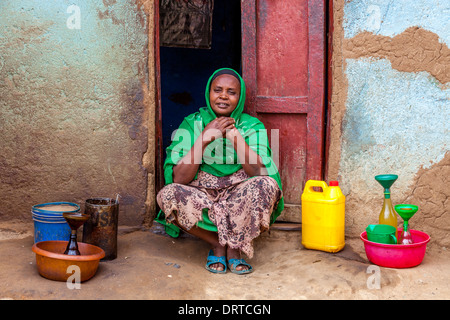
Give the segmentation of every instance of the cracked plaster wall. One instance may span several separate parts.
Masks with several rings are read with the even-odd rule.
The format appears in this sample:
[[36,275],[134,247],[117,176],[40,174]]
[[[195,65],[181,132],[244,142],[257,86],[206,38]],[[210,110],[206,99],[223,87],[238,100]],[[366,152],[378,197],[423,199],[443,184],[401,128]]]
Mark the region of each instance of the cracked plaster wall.
[[382,187],[373,179],[376,174],[391,173],[400,175],[391,189],[393,203],[411,203],[419,206],[419,211],[411,220],[412,227],[429,233],[435,243],[445,246],[450,246],[449,190],[448,186],[450,174],[449,130],[450,108],[450,30],[449,26],[450,2],[434,0],[397,0],[334,0],[333,5],[333,35],[331,117],[331,128],[328,168],[328,179],[338,179],[342,189],[347,196],[346,217],[347,235],[357,237],[369,223],[377,223],[383,196]]
[[0,5],[0,115],[0,192],[2,196],[0,211],[0,221],[14,220],[31,222],[30,208],[35,204],[56,201],[70,201],[80,204],[83,210],[85,200],[90,197],[115,197],[120,194],[119,224],[140,225],[154,209],[153,188],[154,130],[153,109],[153,44],[148,35],[153,33],[153,1],[115,0],[92,1],[88,0],[66,1],[1,0]]

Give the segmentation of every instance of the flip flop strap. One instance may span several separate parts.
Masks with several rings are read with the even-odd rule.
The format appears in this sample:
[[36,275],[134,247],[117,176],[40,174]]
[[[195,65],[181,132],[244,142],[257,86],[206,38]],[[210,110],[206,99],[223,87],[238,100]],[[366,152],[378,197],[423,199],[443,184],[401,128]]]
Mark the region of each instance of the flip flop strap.
[[228,262],[230,266],[230,268],[234,269],[239,265],[244,265],[250,268],[248,269],[251,269],[252,268],[250,264],[249,264],[243,259],[229,259]]
[[225,256],[217,257],[218,256],[209,255],[207,258],[207,265],[209,266],[214,263],[219,263],[223,264],[226,269],[226,260]]

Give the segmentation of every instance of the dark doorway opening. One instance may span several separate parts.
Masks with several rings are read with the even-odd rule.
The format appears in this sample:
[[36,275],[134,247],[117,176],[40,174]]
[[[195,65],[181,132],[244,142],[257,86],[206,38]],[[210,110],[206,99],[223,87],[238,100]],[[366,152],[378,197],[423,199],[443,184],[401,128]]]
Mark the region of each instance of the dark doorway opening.
[[[327,10],[333,11],[330,0],[288,0],[284,1],[262,0],[235,1],[216,0],[214,4],[211,50],[161,47],[156,53],[157,108],[155,113],[156,121],[156,192],[164,185],[162,174],[164,151],[171,141],[172,132],[177,129],[184,117],[205,105],[205,85],[212,72],[221,67],[232,67],[244,75],[247,91],[245,112],[260,119],[270,133],[272,129],[278,130],[279,169],[282,180],[285,199],[285,209],[277,221],[297,222],[301,221],[301,194],[306,180],[323,180],[326,176],[325,167],[328,147],[327,90],[331,90],[327,78],[327,36],[330,44],[332,31],[332,15],[327,16]],[[331,60],[331,45],[328,53]]]
[[201,49],[166,47],[160,46],[161,97],[162,129],[162,140],[163,162],[165,158],[165,149],[170,144],[173,131],[177,129],[185,116],[197,111],[201,107],[205,106],[205,87],[209,77],[216,69],[224,67],[232,68],[241,73],[241,12],[239,0],[215,0],[214,5],[212,23],[212,36],[211,49]]

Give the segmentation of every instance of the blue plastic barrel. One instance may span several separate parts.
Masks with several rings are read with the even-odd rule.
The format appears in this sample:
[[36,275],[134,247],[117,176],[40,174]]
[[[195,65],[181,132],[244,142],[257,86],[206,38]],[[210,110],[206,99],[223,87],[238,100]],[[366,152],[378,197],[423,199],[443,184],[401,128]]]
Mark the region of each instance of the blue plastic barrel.
[[70,240],[71,230],[69,226],[66,221],[57,222],[41,221],[34,219],[34,239],[35,243],[42,241],[59,240],[67,241]]
[[62,214],[66,212],[79,212],[81,207],[77,204],[70,202],[49,202],[51,203],[46,203],[34,205],[32,208],[32,213],[40,214],[50,216],[58,216],[62,217]]
[[63,216],[63,213],[68,212],[79,212],[81,208],[77,204],[69,202],[54,202],[48,203],[34,205],[31,210],[34,223],[34,243],[42,241],[59,240],[68,241],[70,238],[71,230]]

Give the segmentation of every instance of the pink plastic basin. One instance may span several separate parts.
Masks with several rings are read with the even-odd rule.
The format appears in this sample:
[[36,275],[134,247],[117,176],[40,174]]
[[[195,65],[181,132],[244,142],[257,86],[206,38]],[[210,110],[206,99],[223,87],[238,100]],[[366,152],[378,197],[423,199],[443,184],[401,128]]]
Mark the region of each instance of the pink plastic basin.
[[419,265],[422,261],[425,255],[427,243],[429,242],[430,238],[428,234],[417,230],[410,230],[414,242],[413,244],[405,245],[386,244],[376,243],[368,240],[366,231],[361,233],[360,237],[364,244],[366,255],[369,261],[380,266],[392,268],[407,268]]

